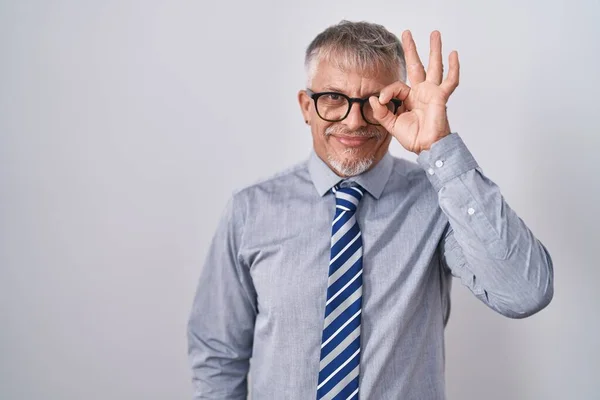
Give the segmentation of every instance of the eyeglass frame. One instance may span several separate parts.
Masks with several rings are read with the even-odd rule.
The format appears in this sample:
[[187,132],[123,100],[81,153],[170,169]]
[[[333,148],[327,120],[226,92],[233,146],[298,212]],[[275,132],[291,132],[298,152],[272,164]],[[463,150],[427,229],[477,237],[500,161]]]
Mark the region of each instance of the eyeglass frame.
[[[368,124],[378,126],[382,124],[369,122],[365,117],[363,109],[365,103],[368,103],[370,96],[365,98],[355,98],[351,97],[339,92],[334,92],[330,91],[324,92],[316,92],[306,87],[306,92],[313,101],[314,103],[317,114],[322,120],[329,122],[339,122],[345,119],[349,114],[351,110],[354,103],[358,103],[360,105],[360,109],[361,115],[364,121]],[[332,94],[341,96],[345,98],[349,104],[348,109],[346,113],[342,118],[333,120],[327,119],[322,117],[319,112],[317,104],[318,99],[322,96]],[[390,100],[394,105],[394,109],[393,113],[396,114],[396,113],[402,104],[402,100],[394,98]]]

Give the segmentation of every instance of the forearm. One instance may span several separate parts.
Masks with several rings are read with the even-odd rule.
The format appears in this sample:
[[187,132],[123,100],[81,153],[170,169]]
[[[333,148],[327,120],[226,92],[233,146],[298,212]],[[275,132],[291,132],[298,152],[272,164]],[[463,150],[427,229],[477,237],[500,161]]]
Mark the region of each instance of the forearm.
[[199,327],[203,325],[202,316],[198,315],[193,315],[188,325],[188,353],[192,371],[193,399],[198,400],[202,399],[243,400],[247,399],[247,377],[249,366],[249,354],[242,354],[234,350],[227,342],[226,338],[219,339],[215,334],[207,330],[203,331]]
[[505,315],[516,318],[527,316],[539,311],[549,303],[553,294],[553,272],[552,261],[546,249],[504,199],[498,186],[484,175],[474,159],[458,135],[455,132],[419,155],[418,163],[426,169],[430,181],[437,191],[440,207],[448,219],[450,226],[443,244],[445,261],[452,271],[453,275],[457,276],[481,299],[493,308]]

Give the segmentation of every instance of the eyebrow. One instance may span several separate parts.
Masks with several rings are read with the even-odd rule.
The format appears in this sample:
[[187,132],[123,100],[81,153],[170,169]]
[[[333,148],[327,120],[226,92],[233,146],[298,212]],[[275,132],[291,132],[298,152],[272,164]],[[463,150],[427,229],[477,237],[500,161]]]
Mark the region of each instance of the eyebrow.
[[[344,91],[334,86],[328,85],[327,85],[324,87],[324,91],[329,91],[341,93],[348,95]],[[371,96],[379,96],[380,93],[379,92],[375,92],[370,94],[362,98],[367,98]]]
[[332,91],[337,92],[344,93],[344,91],[334,86],[326,85],[324,88],[325,91]]

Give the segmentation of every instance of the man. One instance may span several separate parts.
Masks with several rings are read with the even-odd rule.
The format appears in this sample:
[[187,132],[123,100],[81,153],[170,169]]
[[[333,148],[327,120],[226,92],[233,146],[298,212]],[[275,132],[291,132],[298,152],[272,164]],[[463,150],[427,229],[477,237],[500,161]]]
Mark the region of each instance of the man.
[[[189,323],[189,349],[196,399],[246,399],[249,361],[252,356],[251,393],[253,399],[444,399],[444,328],[449,317],[451,276],[456,276],[486,305],[509,318],[524,318],[546,307],[553,295],[553,268],[549,253],[504,200],[497,185],[486,177],[457,133],[451,131],[446,112],[447,100],[459,83],[458,53],[450,53],[448,77],[443,78],[440,32],[431,33],[429,63],[425,72],[409,30],[403,33],[402,42],[380,25],[343,21],[319,34],[306,50],[307,88],[297,94],[303,115],[312,132],[314,149],[307,161],[234,194],[217,230],[201,275]],[[416,163],[391,156],[387,151],[393,136],[406,149],[419,155]],[[406,72],[412,86],[406,86]]]

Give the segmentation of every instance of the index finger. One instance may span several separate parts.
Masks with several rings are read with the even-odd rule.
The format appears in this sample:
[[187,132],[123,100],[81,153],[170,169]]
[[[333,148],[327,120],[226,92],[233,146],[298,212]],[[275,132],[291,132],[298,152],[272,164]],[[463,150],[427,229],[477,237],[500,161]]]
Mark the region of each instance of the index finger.
[[383,88],[380,92],[378,99],[380,104],[384,105],[389,103],[392,98],[396,98],[403,101],[407,98],[411,90],[409,86],[404,83],[400,81],[397,81]]

